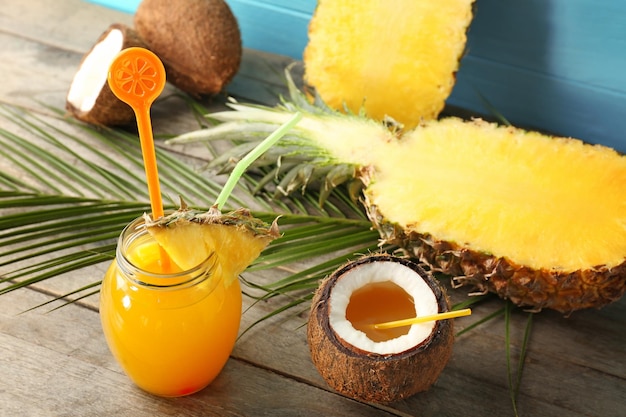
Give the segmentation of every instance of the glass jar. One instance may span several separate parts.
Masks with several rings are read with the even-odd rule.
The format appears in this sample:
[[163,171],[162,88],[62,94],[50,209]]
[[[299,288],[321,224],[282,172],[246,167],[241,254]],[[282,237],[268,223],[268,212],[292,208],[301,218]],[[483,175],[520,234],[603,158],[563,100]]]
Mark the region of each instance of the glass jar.
[[115,258],[104,277],[100,293],[100,316],[103,329],[110,350],[125,372],[139,387],[152,394],[170,397],[187,395],[203,389],[218,375],[230,356],[238,334],[242,307],[241,289],[237,277],[223,277],[215,253],[191,270],[180,271],[165,258],[160,246],[152,239],[144,226],[144,218],[138,218],[127,226],[120,235]]

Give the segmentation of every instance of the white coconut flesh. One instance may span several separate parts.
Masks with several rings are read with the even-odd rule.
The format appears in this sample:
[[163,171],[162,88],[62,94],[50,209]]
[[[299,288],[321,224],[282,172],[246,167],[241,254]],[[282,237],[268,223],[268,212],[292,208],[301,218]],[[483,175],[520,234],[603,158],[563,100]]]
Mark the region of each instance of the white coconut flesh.
[[91,52],[85,57],[79,69],[75,75],[67,96],[67,101],[82,112],[88,112],[93,108],[98,97],[107,80],[108,69],[118,53],[122,50],[124,41],[124,36],[121,30],[117,29],[112,29],[101,41],[93,47]]
[[[431,334],[435,325],[433,321],[411,325],[407,333],[387,340],[374,341],[364,331],[357,329],[347,317],[346,313],[353,293],[369,284],[391,282],[402,288],[413,300],[415,317],[430,315],[438,313],[438,300],[427,282],[415,271],[409,267],[396,262],[372,262],[359,265],[349,270],[336,281],[329,295],[329,324],[336,334],[347,343],[364,351],[385,355],[401,353],[418,345],[427,339]],[[378,317],[371,317],[372,324],[379,322]],[[408,317],[398,317],[397,319],[410,318]]]

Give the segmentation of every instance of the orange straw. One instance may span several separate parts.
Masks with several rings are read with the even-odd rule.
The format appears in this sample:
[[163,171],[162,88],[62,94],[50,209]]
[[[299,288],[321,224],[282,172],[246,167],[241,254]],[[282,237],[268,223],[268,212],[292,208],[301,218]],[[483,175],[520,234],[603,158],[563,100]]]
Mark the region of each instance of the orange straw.
[[435,314],[405,319],[383,323],[374,324],[373,327],[377,329],[387,329],[391,328],[408,326],[414,324],[445,319],[467,316],[471,314],[471,309],[462,309],[458,310]]
[[133,47],[122,50],[111,64],[108,75],[108,83],[113,93],[121,100],[131,106],[135,113],[136,117],[144,164],[153,219],[161,218],[164,214],[159,181],[150,115],[150,106],[163,90],[166,80],[164,67],[158,56],[145,48]]

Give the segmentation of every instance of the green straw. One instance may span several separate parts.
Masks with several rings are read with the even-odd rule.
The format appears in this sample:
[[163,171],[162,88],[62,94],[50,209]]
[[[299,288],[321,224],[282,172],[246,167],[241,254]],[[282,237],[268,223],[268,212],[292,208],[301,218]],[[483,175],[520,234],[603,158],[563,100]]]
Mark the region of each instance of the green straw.
[[293,127],[302,119],[302,112],[297,112],[287,122],[282,125],[254,148],[243,158],[237,163],[226,183],[222,189],[215,203],[218,209],[222,209],[226,201],[232,192],[237,182],[249,166],[258,158],[279,140]]

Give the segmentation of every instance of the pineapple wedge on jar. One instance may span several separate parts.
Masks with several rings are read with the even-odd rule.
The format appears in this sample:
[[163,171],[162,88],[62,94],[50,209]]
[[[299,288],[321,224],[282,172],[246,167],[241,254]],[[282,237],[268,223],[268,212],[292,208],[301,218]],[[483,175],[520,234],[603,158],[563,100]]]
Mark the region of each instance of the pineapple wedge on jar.
[[263,249],[273,240],[279,236],[278,226],[275,222],[269,225],[252,216],[248,210],[242,209],[223,214],[216,206],[205,212],[191,209],[183,202],[180,209],[161,218],[153,220],[146,214],[145,219],[147,231],[156,241],[174,263],[184,270],[192,268],[212,255],[216,257],[216,264],[221,276],[233,280],[246,269],[260,254]]

